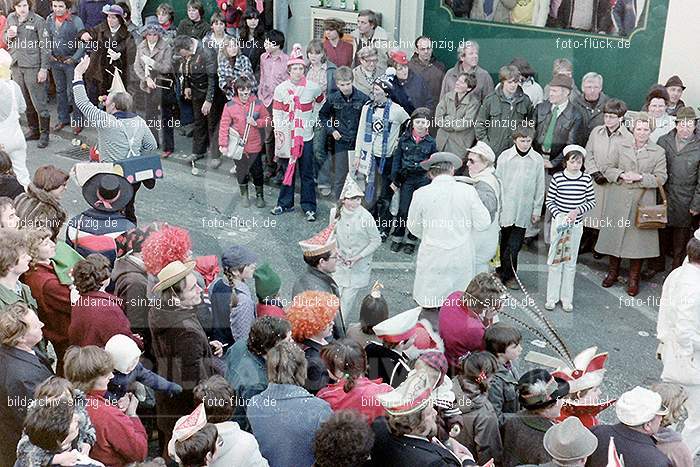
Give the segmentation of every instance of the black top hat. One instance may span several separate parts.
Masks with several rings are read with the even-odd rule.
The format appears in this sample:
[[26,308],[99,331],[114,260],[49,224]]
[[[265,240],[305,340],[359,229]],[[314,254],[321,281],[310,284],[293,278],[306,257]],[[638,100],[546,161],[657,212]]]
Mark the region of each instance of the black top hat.
[[82,188],[82,193],[84,198],[92,208],[106,212],[115,212],[123,210],[132,199],[134,194],[132,185],[123,177],[110,173],[98,173],[86,181]]
[[528,410],[534,410],[546,407],[569,394],[569,384],[565,380],[552,376],[547,370],[541,369],[536,369],[528,372],[523,375],[518,382],[519,399],[522,406]]

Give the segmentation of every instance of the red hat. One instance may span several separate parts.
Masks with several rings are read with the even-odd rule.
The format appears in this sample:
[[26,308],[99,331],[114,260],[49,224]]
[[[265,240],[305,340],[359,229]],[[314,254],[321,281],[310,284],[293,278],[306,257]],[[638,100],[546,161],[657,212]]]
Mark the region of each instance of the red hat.
[[188,231],[182,228],[174,226],[164,225],[161,229],[151,233],[144,242],[142,246],[142,256],[147,271],[151,274],[156,275],[167,265],[174,261],[178,260],[183,262],[189,259],[191,255],[192,242]]
[[288,67],[296,64],[300,64],[306,67],[306,63],[304,59],[301,45],[296,42],[293,46],[292,50],[289,55],[289,58],[287,64]]
[[409,61],[405,52],[401,51],[390,51],[389,56],[395,63],[403,65],[408,65]]
[[560,378],[568,382],[570,387],[570,392],[574,393],[598,386],[602,383],[605,372],[605,364],[608,357],[608,353],[596,354],[598,348],[594,346],[584,350],[573,359],[575,369],[567,368],[560,368],[553,372],[552,376]]

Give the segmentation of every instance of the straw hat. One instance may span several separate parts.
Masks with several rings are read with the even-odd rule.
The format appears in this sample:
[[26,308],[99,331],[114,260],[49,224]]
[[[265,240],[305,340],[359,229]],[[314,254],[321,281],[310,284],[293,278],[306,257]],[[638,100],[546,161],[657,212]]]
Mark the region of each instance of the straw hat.
[[195,266],[195,261],[189,261],[185,263],[178,260],[176,260],[165,266],[157,275],[158,283],[153,287],[153,291],[157,293],[165,290],[176,284],[192,272]]

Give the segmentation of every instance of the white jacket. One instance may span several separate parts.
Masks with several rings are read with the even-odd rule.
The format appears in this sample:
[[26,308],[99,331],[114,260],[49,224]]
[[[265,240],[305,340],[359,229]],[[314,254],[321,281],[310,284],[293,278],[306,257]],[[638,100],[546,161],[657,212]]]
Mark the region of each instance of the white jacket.
[[545,171],[543,158],[532,148],[525,157],[519,156],[514,146],[502,152],[497,160],[496,177],[500,180],[502,188],[500,225],[504,227],[515,226],[525,228],[530,228],[532,215],[540,215],[545,195]]
[[238,423],[230,421],[216,424],[219,435],[223,441],[222,446],[218,446],[213,460],[209,467],[268,467],[268,461],[261,455],[257,441],[253,435],[240,429]]
[[660,341],[659,350],[664,366],[661,376],[662,380],[686,385],[700,385],[700,293],[698,293],[698,284],[700,284],[700,264],[686,263],[670,273],[663,285],[657,325],[657,337]]
[[418,252],[413,294],[414,299],[421,307],[432,308],[441,306],[445,298],[451,293],[457,290],[464,290],[475,274],[474,247],[473,235],[475,231],[482,231],[487,229],[491,223],[489,212],[480,200],[476,190],[470,185],[456,181],[451,175],[441,175],[434,178],[430,184],[415,191],[408,213],[407,226],[409,231],[421,239]]

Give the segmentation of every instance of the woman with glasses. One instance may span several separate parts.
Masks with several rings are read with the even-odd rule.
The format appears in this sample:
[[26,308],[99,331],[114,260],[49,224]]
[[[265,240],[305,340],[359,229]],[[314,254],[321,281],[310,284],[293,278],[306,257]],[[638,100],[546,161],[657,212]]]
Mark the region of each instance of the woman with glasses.
[[368,46],[361,49],[357,54],[360,64],[353,69],[354,81],[353,81],[355,88],[367,95],[372,95],[372,86],[375,79],[384,73],[384,68],[379,68],[379,55],[377,49]]
[[489,263],[496,255],[500,230],[499,220],[501,195],[502,191],[501,183],[495,175],[495,154],[485,142],[478,142],[467,154],[467,164],[468,176],[465,180],[474,186],[481,201],[488,210],[491,217],[491,224],[486,230],[473,232],[473,238],[475,245],[475,274],[483,272],[489,272]]

